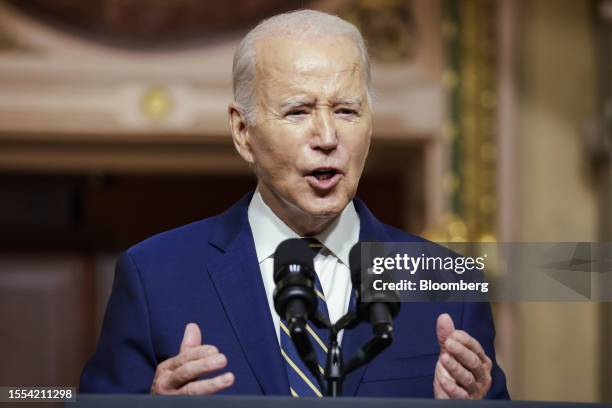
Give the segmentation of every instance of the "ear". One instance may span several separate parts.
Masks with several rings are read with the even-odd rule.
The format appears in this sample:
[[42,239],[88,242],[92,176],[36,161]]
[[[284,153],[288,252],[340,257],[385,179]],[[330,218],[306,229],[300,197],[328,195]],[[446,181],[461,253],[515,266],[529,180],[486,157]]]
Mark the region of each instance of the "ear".
[[249,129],[243,109],[236,102],[231,102],[228,107],[229,122],[234,145],[237,151],[240,155],[247,163],[252,164],[254,163],[254,159],[251,148],[249,144]]

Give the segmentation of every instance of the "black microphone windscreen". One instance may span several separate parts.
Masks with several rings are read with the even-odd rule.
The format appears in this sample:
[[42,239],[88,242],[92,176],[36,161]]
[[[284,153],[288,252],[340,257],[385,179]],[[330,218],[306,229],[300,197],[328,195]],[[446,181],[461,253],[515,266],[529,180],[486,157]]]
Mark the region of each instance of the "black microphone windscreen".
[[287,269],[285,267],[291,264],[298,264],[303,266],[312,271],[314,271],[314,267],[313,262],[314,254],[307,242],[299,238],[292,238],[281,242],[276,249],[274,256],[274,277],[275,283],[278,283],[281,278],[282,280],[282,271]]

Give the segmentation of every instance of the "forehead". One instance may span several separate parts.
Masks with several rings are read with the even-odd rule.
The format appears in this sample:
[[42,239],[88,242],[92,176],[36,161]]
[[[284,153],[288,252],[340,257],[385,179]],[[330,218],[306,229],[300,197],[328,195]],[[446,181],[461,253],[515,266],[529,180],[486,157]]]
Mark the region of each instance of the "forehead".
[[279,36],[262,39],[256,43],[256,61],[255,78],[257,88],[266,96],[277,99],[302,93],[331,94],[344,93],[357,94],[361,95],[366,90],[365,77],[358,48],[351,39],[345,36],[326,38],[295,38]]

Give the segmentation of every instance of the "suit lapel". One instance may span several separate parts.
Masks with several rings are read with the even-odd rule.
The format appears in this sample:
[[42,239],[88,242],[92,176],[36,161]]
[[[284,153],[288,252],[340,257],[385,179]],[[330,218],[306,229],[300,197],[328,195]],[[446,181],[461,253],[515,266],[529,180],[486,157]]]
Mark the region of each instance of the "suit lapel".
[[209,243],[223,252],[221,257],[207,265],[209,274],[250,367],[262,389],[264,394],[273,395],[288,395],[289,387],[277,340],[255,251],[252,235],[248,224],[247,209],[252,195],[247,195],[237,204],[219,217],[215,236]]
[[[355,207],[360,219],[360,227],[359,242],[383,242],[391,240],[386,232],[382,223],[378,221],[361,200],[355,198],[354,203]],[[361,323],[351,330],[345,331],[343,337],[343,355],[345,363],[355,354],[357,350],[372,338],[372,328],[366,323]],[[345,396],[355,396],[367,365],[359,368],[347,376],[344,383],[343,392]],[[354,299],[351,295],[351,308],[354,304]]]

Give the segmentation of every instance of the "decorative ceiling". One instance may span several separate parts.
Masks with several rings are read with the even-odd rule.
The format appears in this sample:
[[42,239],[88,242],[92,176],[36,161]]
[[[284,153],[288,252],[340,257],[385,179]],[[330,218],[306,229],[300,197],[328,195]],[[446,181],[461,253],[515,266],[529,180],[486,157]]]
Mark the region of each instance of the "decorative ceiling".
[[167,47],[186,46],[211,40],[220,35],[242,30],[253,25],[265,17],[298,8],[308,7],[311,1],[307,0],[243,0],[221,1],[181,0],[4,0],[13,6],[42,21],[55,27],[92,40],[123,47],[143,49],[155,49]]

